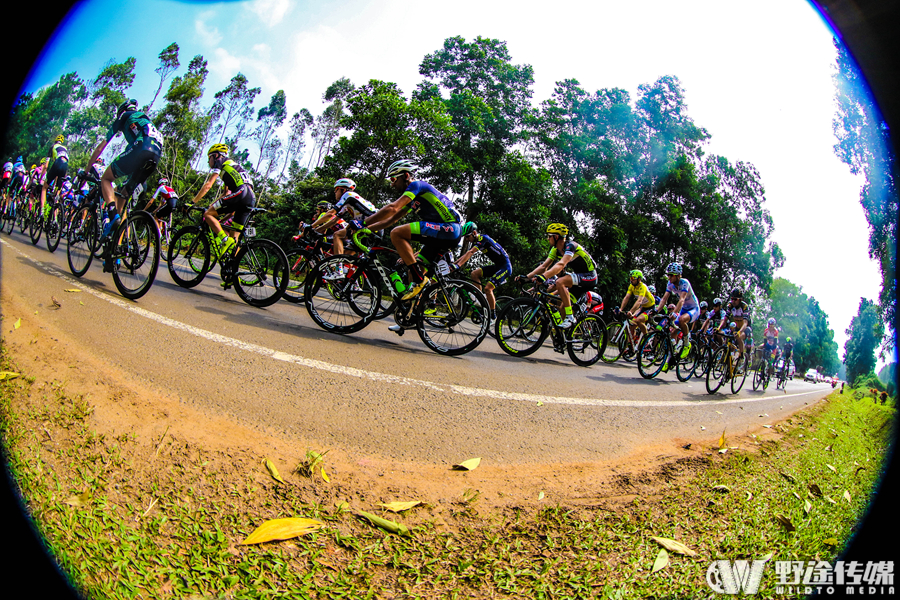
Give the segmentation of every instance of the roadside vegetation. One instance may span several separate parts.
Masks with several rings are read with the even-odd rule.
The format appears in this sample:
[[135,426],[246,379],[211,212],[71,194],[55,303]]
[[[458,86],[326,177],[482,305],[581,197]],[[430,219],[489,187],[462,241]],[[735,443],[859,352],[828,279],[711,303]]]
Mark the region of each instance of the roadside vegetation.
[[[474,597],[571,598],[714,597],[704,578],[713,559],[751,559],[773,554],[773,560],[834,560],[849,542],[880,477],[896,424],[896,399],[876,403],[867,389],[847,389],[771,428],[775,438],[742,440],[739,448],[724,434],[718,443],[652,472],[618,475],[635,493],[593,506],[550,504],[537,498],[501,512],[481,509],[478,489],[471,489],[453,502],[436,506],[403,497],[413,506],[384,505],[329,477],[327,452],[298,451],[297,464],[276,466],[264,460],[234,460],[169,436],[151,440],[125,434],[113,439],[92,429],[92,404],[81,396],[70,396],[59,381],[38,382],[4,356],[0,369],[0,425],[12,472],[40,533],[75,587],[89,598],[265,598],[270,597],[435,598]],[[243,541],[267,520],[296,517],[317,521],[296,538],[244,545]],[[774,596],[775,577],[770,567],[763,579],[760,597]]]

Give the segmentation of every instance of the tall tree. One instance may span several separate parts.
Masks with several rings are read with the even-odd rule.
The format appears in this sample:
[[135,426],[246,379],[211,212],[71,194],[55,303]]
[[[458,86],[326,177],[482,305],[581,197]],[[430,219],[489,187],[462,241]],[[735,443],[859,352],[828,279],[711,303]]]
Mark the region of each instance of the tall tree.
[[284,90],[278,90],[272,97],[269,104],[258,111],[257,116],[258,125],[254,133],[254,138],[260,146],[260,154],[254,170],[258,171],[263,158],[272,159],[276,145],[275,130],[282,125],[287,116],[286,97]]
[[308,109],[304,108],[292,116],[289,127],[289,135],[288,142],[285,152],[285,160],[278,178],[279,184],[288,165],[300,159],[305,143],[305,136],[306,128],[313,124],[314,118]]
[[173,79],[165,96],[166,103],[154,117],[154,123],[163,135],[165,140],[163,156],[158,170],[172,180],[186,177],[194,157],[198,151],[206,130],[209,126],[210,119],[200,108],[199,104],[204,90],[203,85],[208,74],[207,62],[200,54],[192,59],[184,76],[177,77]]
[[256,97],[261,91],[260,87],[248,88],[248,80],[242,73],[238,73],[231,80],[228,86],[215,94],[215,113],[220,121],[216,124],[220,143],[228,133],[230,127],[234,128],[232,138],[235,144],[239,143],[244,133],[247,121],[251,118],[253,111],[252,105]]
[[106,114],[114,114],[117,106],[126,100],[125,92],[133,83],[135,76],[134,72],[136,61],[135,57],[130,57],[121,63],[117,63],[112,59],[108,61],[96,78],[92,81],[89,87],[92,100],[99,101],[99,109]]
[[861,298],[857,316],[853,317],[850,327],[845,331],[849,337],[844,346],[845,353],[844,361],[847,371],[847,381],[854,382],[859,377],[873,372],[876,363],[875,352],[884,337],[885,329],[879,314],[878,308],[875,303],[865,298]]
[[[833,78],[836,90],[835,97],[837,110],[832,124],[837,141],[833,149],[841,161],[848,165],[852,174],[864,174],[866,181],[860,192],[860,201],[869,226],[869,256],[879,262],[882,278],[882,287],[879,299],[880,315],[893,328],[896,316],[896,257],[898,210],[898,192],[897,187],[898,169],[887,127],[861,72],[845,46],[835,39],[834,44],[837,50],[837,64]],[[894,348],[893,335],[883,339],[882,354]]]
[[165,82],[168,78],[180,65],[178,56],[179,48],[178,44],[174,42],[159,53],[160,65],[154,70],[160,77],[160,83],[156,92],[153,98],[147,107],[147,111],[149,112],[162,89]]
[[320,166],[332,150],[341,128],[341,120],[344,115],[344,110],[346,99],[356,87],[346,78],[341,78],[332,83],[323,94],[323,101],[331,103],[324,110],[320,116],[316,119],[311,132],[314,143],[314,147],[311,153],[308,168],[316,168]]
[[525,115],[529,112],[533,81],[533,68],[529,65],[513,65],[505,42],[478,36],[472,43],[459,36],[446,39],[441,49],[424,57],[418,71],[427,79],[417,88],[416,97],[420,100],[433,98],[442,100],[457,132],[447,149],[458,156],[468,204],[474,201],[476,182],[488,176],[492,166],[498,164],[505,152],[518,141],[523,130]]

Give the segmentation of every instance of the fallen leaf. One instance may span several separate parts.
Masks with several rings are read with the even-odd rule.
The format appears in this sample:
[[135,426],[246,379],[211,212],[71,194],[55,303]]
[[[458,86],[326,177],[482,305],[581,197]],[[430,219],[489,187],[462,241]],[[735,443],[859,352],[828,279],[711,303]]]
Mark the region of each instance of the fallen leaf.
[[723,433],[719,441],[719,446],[720,450],[725,448],[726,447],[726,443],[725,430],[723,430]]
[[79,301],[79,304],[83,306],[84,306],[84,303],[81,301]]
[[678,541],[666,538],[656,537],[651,537],[651,539],[669,551],[690,556],[695,556],[696,552],[691,549],[684,544]]
[[61,305],[57,299],[53,296],[51,296],[51,304],[50,308],[56,309],[61,308]]
[[802,500],[801,496],[795,491],[792,492],[792,493],[798,500]]
[[748,501],[752,500],[753,496],[751,492],[748,491],[746,492],[747,496],[747,501]]
[[775,515],[775,519],[788,531],[791,532],[795,531],[795,527],[788,518],[781,515]]
[[723,414],[722,412],[717,410],[718,411],[714,411],[718,414]]
[[543,491],[541,491],[540,493],[539,491],[538,499],[539,501],[544,499],[545,495]]
[[718,451],[718,453],[723,453],[723,454],[727,452],[728,448],[720,448]]
[[827,496],[824,496],[824,499],[830,503],[834,504],[838,504],[834,500]]
[[302,518],[284,518],[280,519],[273,519],[265,522],[255,530],[240,544],[245,545],[255,544],[273,541],[277,541],[289,539],[307,534],[317,530],[324,525],[322,522],[312,519]]
[[786,479],[793,484],[793,483],[797,483],[794,477],[780,470],[779,474],[781,475]]
[[473,470],[479,466],[481,459],[480,457],[466,460],[458,464],[453,465],[451,469],[460,470],[465,470],[469,471]]
[[407,502],[392,502],[384,504],[378,504],[386,510],[397,513],[408,510],[422,503],[419,501],[409,501]]
[[825,464],[827,465],[825,466],[831,470],[836,473],[837,471],[835,467],[829,464]]
[[706,428],[705,427],[701,425],[700,428],[701,431],[704,431]]
[[856,470],[854,474],[855,476],[858,475],[859,471],[864,470],[865,468],[865,466],[859,466]]
[[771,425],[762,425],[762,427],[767,428],[771,428]]
[[850,502],[852,501],[851,496],[849,493],[849,491],[845,490],[842,497],[844,497],[842,498],[848,501],[846,502]]
[[356,515],[364,518],[373,524],[389,532],[405,536],[410,536],[410,531],[406,526],[377,516],[363,511],[358,511]]
[[684,449],[690,449],[692,444],[690,443],[688,443],[681,447]]
[[321,469],[321,474],[322,478],[326,483],[330,483],[330,479],[326,473],[326,472],[323,466]]
[[63,502],[74,507],[82,507],[87,505],[91,500],[90,493],[86,491],[79,495],[75,495],[71,496]]
[[7,371],[3,371],[5,372],[0,372],[0,381],[14,379],[20,376],[18,373]]
[[14,324],[14,329],[19,329],[21,324],[21,318],[19,318]]
[[82,291],[81,289],[77,289],[73,288],[71,289],[65,289],[64,291],[73,293]]
[[654,573],[666,567],[669,563],[667,550],[661,549],[653,565],[651,573]]
[[285,483],[274,464],[267,458],[264,461],[265,466],[269,472],[272,477],[277,481],[281,483]]
[[731,491],[729,487],[725,485],[720,484],[712,487],[712,490],[719,492],[726,493]]
[[810,491],[814,496],[818,497],[822,497],[823,495],[822,491],[816,483],[811,483],[808,487]]
[[828,538],[824,540],[823,539],[823,543],[831,546],[836,547],[839,543],[837,539],[835,538]]
[[538,408],[539,407],[543,406],[543,402],[539,401],[537,403]]
[[804,500],[804,509],[807,514],[809,513],[812,507],[812,505],[809,500]]

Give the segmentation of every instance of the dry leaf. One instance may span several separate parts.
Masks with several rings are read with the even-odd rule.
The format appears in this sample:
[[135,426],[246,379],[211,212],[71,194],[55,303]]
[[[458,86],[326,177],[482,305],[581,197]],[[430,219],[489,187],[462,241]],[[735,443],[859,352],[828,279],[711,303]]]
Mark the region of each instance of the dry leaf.
[[782,515],[775,515],[775,518],[787,531],[791,532],[795,531],[795,527],[790,520]]
[[833,452],[833,445],[828,445],[827,447],[826,445],[825,451],[832,452]]
[[720,484],[721,485],[717,485],[712,488],[715,491],[725,493],[730,492],[730,488],[728,486]]
[[70,292],[80,292],[83,290],[79,289],[71,288],[73,289],[66,289],[63,291]]
[[57,309],[61,307],[61,305],[57,299],[53,296],[51,296],[51,304],[50,308]]
[[829,497],[828,496],[824,496],[824,499],[830,503],[835,504],[836,504],[836,501],[835,501]]
[[748,501],[752,500],[753,496],[751,492],[748,491],[746,492],[747,496],[747,501]]
[[392,502],[384,504],[378,504],[386,510],[397,513],[408,510],[422,503],[419,501],[409,501],[407,502]]
[[762,425],[762,427],[767,428],[771,428],[771,425]]
[[669,563],[667,550],[661,549],[653,565],[651,573],[654,573],[666,567]]
[[539,407],[543,406],[543,402],[539,401],[537,403],[538,408]]
[[680,542],[666,538],[656,537],[651,537],[651,539],[669,551],[690,556],[695,556],[696,552],[687,547],[686,545]]
[[321,474],[322,478],[326,483],[330,483],[330,479],[326,473],[326,472],[323,466],[321,469]]
[[701,425],[700,428],[701,431],[704,431],[706,428],[705,427]]
[[289,539],[310,533],[319,529],[324,525],[322,522],[312,519],[302,518],[283,518],[266,521],[250,534],[241,544],[246,545],[262,543],[272,541],[277,541]]
[[277,481],[281,483],[285,483],[274,464],[267,458],[264,460],[264,464],[267,469],[272,477]]
[[723,433],[719,441],[719,446],[720,450],[725,448],[726,447],[726,443],[725,430],[723,430]]
[[389,532],[405,536],[411,535],[409,530],[406,526],[377,516],[363,511],[358,511],[356,514],[366,519],[375,525]]
[[2,371],[4,372],[0,372],[0,381],[9,380],[14,379],[20,376],[18,373],[7,371]]
[[851,502],[851,496],[849,493],[849,491],[845,490],[842,497],[844,497],[842,498],[848,501],[846,502]]
[[827,465],[825,466],[831,470],[836,473],[837,471],[835,467],[829,464],[825,464]]
[[808,486],[810,491],[814,496],[818,497],[822,497],[824,495],[823,494],[821,490],[817,484],[813,483]]
[[784,472],[779,471],[780,476],[781,475],[791,483],[796,483],[796,481],[794,477]]
[[839,543],[837,539],[835,538],[828,538],[824,540],[823,539],[823,543],[831,546],[836,547]]
[[79,495],[75,495],[71,496],[63,502],[74,507],[82,507],[87,505],[91,500],[90,493],[86,491]]
[[17,320],[14,325],[14,329],[19,329],[21,324],[21,318],[17,319]]
[[812,507],[812,505],[809,500],[804,500],[804,509],[807,514],[809,513]]
[[541,491],[540,493],[539,491],[538,500],[540,501],[544,499],[545,495],[543,491]]
[[469,459],[458,464],[453,465],[452,468],[456,470],[465,470],[469,471],[473,470],[479,466],[481,459],[480,457],[477,458]]
[[799,500],[802,500],[801,496],[795,491],[791,493]]

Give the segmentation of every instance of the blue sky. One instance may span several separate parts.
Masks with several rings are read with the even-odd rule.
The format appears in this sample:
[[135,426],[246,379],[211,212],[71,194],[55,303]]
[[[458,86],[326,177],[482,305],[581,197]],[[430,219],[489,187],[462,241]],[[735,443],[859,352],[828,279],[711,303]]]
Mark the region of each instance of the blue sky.
[[203,105],[239,71],[262,90],[255,107],[260,109],[279,88],[286,91],[289,115],[304,107],[318,115],[324,106],[320,97],[329,84],[343,76],[360,86],[372,78],[396,82],[407,96],[421,79],[417,67],[425,55],[440,48],[445,38],[459,35],[471,40],[478,35],[506,40],[513,62],[535,67],[534,103],[548,99],[556,81],[576,77],[588,92],[607,87],[625,88],[635,98],[638,86],[669,74],[679,76],[686,93],[689,115],[713,136],[706,151],[754,164],[760,172],[776,229],[774,237],[787,255],[787,265],[776,274],[788,278],[820,301],[843,355],[844,332],[857,310],[860,297],[877,298],[880,277],[877,266],[867,255],[867,227],[858,199],[861,182],[832,153],[833,86],[831,78],[835,56],[830,29],[811,5],[801,0],[760,0],[752,4],[704,0],[663,1],[559,0],[537,12],[504,0],[458,0],[453,3],[409,3],[402,0],[309,2],[297,0],[257,0],[238,2],[205,2],[88,0],[74,8],[24,86],[30,92],[76,70],[82,78],[93,78],[108,59],[137,58],[136,81],[129,94],[147,104],[158,87],[158,53],[174,41],[180,45],[181,75],[193,55],[203,54],[210,68]]

